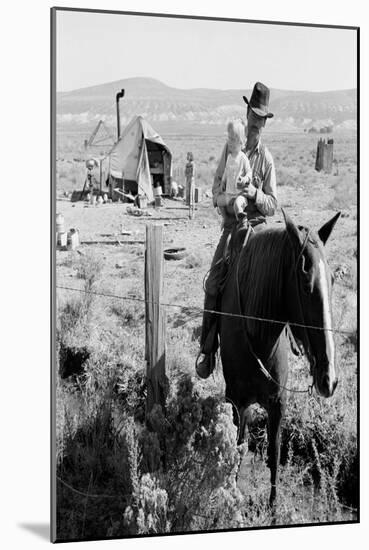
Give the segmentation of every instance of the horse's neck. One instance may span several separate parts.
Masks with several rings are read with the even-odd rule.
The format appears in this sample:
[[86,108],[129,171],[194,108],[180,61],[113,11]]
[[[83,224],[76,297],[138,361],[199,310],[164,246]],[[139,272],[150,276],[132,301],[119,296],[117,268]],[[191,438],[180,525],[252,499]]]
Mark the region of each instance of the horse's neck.
[[[261,357],[266,359],[272,356],[278,344],[285,327],[284,323],[263,321],[254,321],[252,326],[248,322],[248,337],[252,343],[255,352]],[[268,327],[260,327],[260,324],[269,325]],[[271,317],[264,317],[261,319],[271,319]]]
[[285,290],[287,277],[286,268],[289,262],[283,261],[278,265],[269,264],[268,257],[263,263],[259,280],[255,284],[250,278],[245,282],[244,297],[242,308],[243,312],[248,318],[246,322],[247,330],[254,342],[256,348],[269,356],[277,344],[284,329],[287,318],[286,307]]

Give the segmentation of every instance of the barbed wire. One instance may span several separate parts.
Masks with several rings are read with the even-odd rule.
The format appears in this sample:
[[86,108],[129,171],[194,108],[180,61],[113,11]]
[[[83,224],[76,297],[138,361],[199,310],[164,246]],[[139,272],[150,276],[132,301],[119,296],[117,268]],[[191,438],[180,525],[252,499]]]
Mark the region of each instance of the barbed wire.
[[130,494],[111,495],[103,494],[97,494],[87,493],[79,490],[75,488],[66,482],[61,478],[58,476],[56,476],[56,479],[70,490],[75,493],[81,496],[91,498],[111,498],[115,499],[120,498],[125,498],[131,496]]
[[[287,323],[283,321],[256,316],[227,312],[223,312],[215,310],[207,309],[196,306],[190,306],[181,304],[158,302],[146,300],[142,298],[131,296],[125,296],[117,295],[70,287],[60,285],[56,285],[56,288],[63,290],[73,291],[83,293],[88,293],[92,295],[109,298],[119,299],[125,301],[134,301],[144,303],[150,303],[164,307],[171,308],[180,308],[190,316],[189,310],[194,310],[196,316],[200,314],[207,313],[222,316],[271,323],[271,324],[286,325]],[[342,334],[352,334],[352,331],[311,325],[307,325],[300,323],[288,322],[289,325],[296,327]]]

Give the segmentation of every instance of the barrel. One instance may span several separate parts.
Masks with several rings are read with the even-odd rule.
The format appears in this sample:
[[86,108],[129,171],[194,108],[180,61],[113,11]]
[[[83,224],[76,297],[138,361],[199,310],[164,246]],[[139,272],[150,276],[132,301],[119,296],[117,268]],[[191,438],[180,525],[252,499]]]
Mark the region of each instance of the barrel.
[[56,231],[59,235],[59,233],[63,233],[65,231],[64,228],[64,217],[62,214],[58,213],[57,212],[56,219]]

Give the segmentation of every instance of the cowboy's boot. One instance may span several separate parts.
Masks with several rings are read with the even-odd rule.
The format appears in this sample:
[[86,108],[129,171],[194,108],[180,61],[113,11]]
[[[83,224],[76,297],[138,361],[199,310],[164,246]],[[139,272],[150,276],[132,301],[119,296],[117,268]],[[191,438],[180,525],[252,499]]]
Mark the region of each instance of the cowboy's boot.
[[199,359],[201,355],[200,353],[199,355],[196,362],[196,372],[199,377],[203,379],[204,379],[208,378],[213,371],[215,367],[215,355],[212,353],[208,354],[202,354],[202,358],[199,362],[198,358]]
[[215,367],[215,353],[218,345],[217,338],[217,321],[215,320],[210,328],[209,332],[206,338],[205,343],[202,348],[196,360],[195,368],[197,373],[199,377],[204,379],[208,378],[213,371]]

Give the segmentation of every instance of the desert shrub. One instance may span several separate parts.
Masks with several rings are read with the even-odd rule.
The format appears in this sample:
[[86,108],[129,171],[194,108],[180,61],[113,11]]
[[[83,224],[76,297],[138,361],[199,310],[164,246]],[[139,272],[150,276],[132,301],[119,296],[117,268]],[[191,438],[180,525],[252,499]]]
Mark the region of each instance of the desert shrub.
[[200,252],[188,254],[185,259],[185,267],[189,269],[197,268],[198,267],[202,267],[207,259],[208,258],[204,258],[202,251],[198,251]]
[[[179,382],[176,391],[168,403],[167,413],[165,417],[160,406],[155,406],[149,416],[150,431],[146,428],[141,432],[140,443],[142,454],[141,467],[145,475],[150,471],[159,483],[156,488],[161,487],[168,499],[167,515],[165,524],[172,532],[179,531],[239,527],[244,522],[240,511],[243,498],[236,485],[236,476],[241,456],[236,441],[236,429],[233,423],[231,407],[212,397],[200,398],[189,376],[184,376]],[[140,516],[145,516],[145,511],[138,510],[132,518],[139,533]],[[164,493],[159,493],[161,500]]]
[[[170,528],[170,524],[168,520],[168,496],[165,490],[161,489],[157,480],[149,474],[144,474],[140,479],[137,487],[132,496],[138,511],[136,517],[132,506],[129,506],[125,509],[123,522],[131,532],[139,534],[148,534],[169,532]],[[134,520],[136,524],[136,529],[131,530]]]
[[90,294],[81,293],[82,296],[74,297],[65,303],[58,306],[57,314],[56,335],[56,341],[59,346],[74,349],[79,348],[84,345],[88,345],[90,337],[90,326],[92,310],[92,298]]
[[57,493],[58,505],[57,529],[59,539],[104,537],[113,535],[115,526],[120,524],[125,510],[138,486],[138,445],[133,416],[139,402],[139,374],[135,369],[136,365],[123,362],[119,364],[113,354],[105,353],[94,353],[88,361],[84,373],[79,379],[78,387],[74,387],[75,397],[72,405],[65,397],[66,386],[59,387],[59,391],[64,393],[64,403],[70,405],[64,407],[63,419],[58,427],[57,474],[59,480]]
[[329,208],[334,209],[349,209],[356,206],[357,202],[357,184],[356,177],[345,175],[347,176],[342,176],[336,177],[333,185],[332,186],[334,193],[333,197],[328,205]]
[[304,464],[305,472],[328,498],[338,498],[338,496],[351,505],[357,506],[357,450],[356,433],[351,427],[356,424],[350,414],[343,415],[340,409],[331,407],[314,398],[309,398],[309,415],[302,414],[297,399],[289,404],[282,435],[281,463],[286,462],[288,448],[292,451],[293,461],[300,464]]
[[110,307],[112,313],[116,315],[123,324],[130,327],[137,327],[142,325],[144,321],[145,315],[144,305],[137,301],[123,301],[112,304]]
[[98,280],[103,266],[102,261],[91,253],[78,257],[76,268],[78,277],[84,280],[84,286],[83,290],[78,297],[74,297],[65,303],[59,302],[57,310],[57,342],[61,342],[65,345],[73,348],[81,346],[89,342],[91,335],[91,326],[93,315],[94,293],[93,295],[94,287]]
[[[124,396],[130,392],[129,381],[124,374],[125,369],[101,356],[98,361],[91,361],[81,382],[78,411],[67,412],[64,417],[62,442],[64,447],[58,453],[58,507],[58,533],[61,540],[83,537],[87,538],[200,530],[238,527],[243,525],[242,507],[243,497],[236,484],[236,476],[242,454],[236,443],[236,429],[233,424],[231,407],[212,397],[200,397],[189,376],[184,376],[169,393],[166,415],[159,406],[155,406],[148,417],[149,430],[141,421],[135,420]],[[132,386],[137,382],[131,377]]]
[[76,259],[74,251],[69,251],[68,253],[64,253],[62,257],[58,258],[57,259],[57,268],[63,267],[68,268],[72,268]]
[[59,313],[57,326],[59,335],[65,335],[77,329],[81,325],[82,327],[85,323],[86,309],[86,304],[84,300],[79,298],[77,298],[69,301],[59,308]]
[[109,531],[114,523],[120,520],[129,501],[129,495],[135,490],[135,479],[130,477],[137,467],[132,462],[135,452],[135,440],[129,437],[130,424],[126,421],[126,433],[117,432],[113,420],[111,399],[106,399],[94,403],[90,410],[82,409],[79,414],[77,427],[71,417],[67,418],[64,428],[64,451],[57,468],[58,482],[58,515],[57,520],[58,538],[65,540],[72,538],[92,538],[109,536]]
[[352,261],[348,261],[348,272],[344,281],[345,286],[346,286],[350,289],[356,292],[357,290],[357,261],[355,260],[350,260]]
[[289,168],[284,165],[283,167],[279,168],[278,167],[276,173],[277,181],[279,186],[289,186],[293,187],[296,186],[297,180],[297,172],[294,168]]
[[357,350],[357,346],[358,338],[357,331],[357,327],[347,331],[345,335],[345,342],[349,349],[351,348],[356,354]]
[[103,268],[103,260],[93,253],[88,251],[80,257],[79,261],[76,267],[77,272],[77,276],[85,281],[85,290],[87,291],[91,290],[99,278]]

